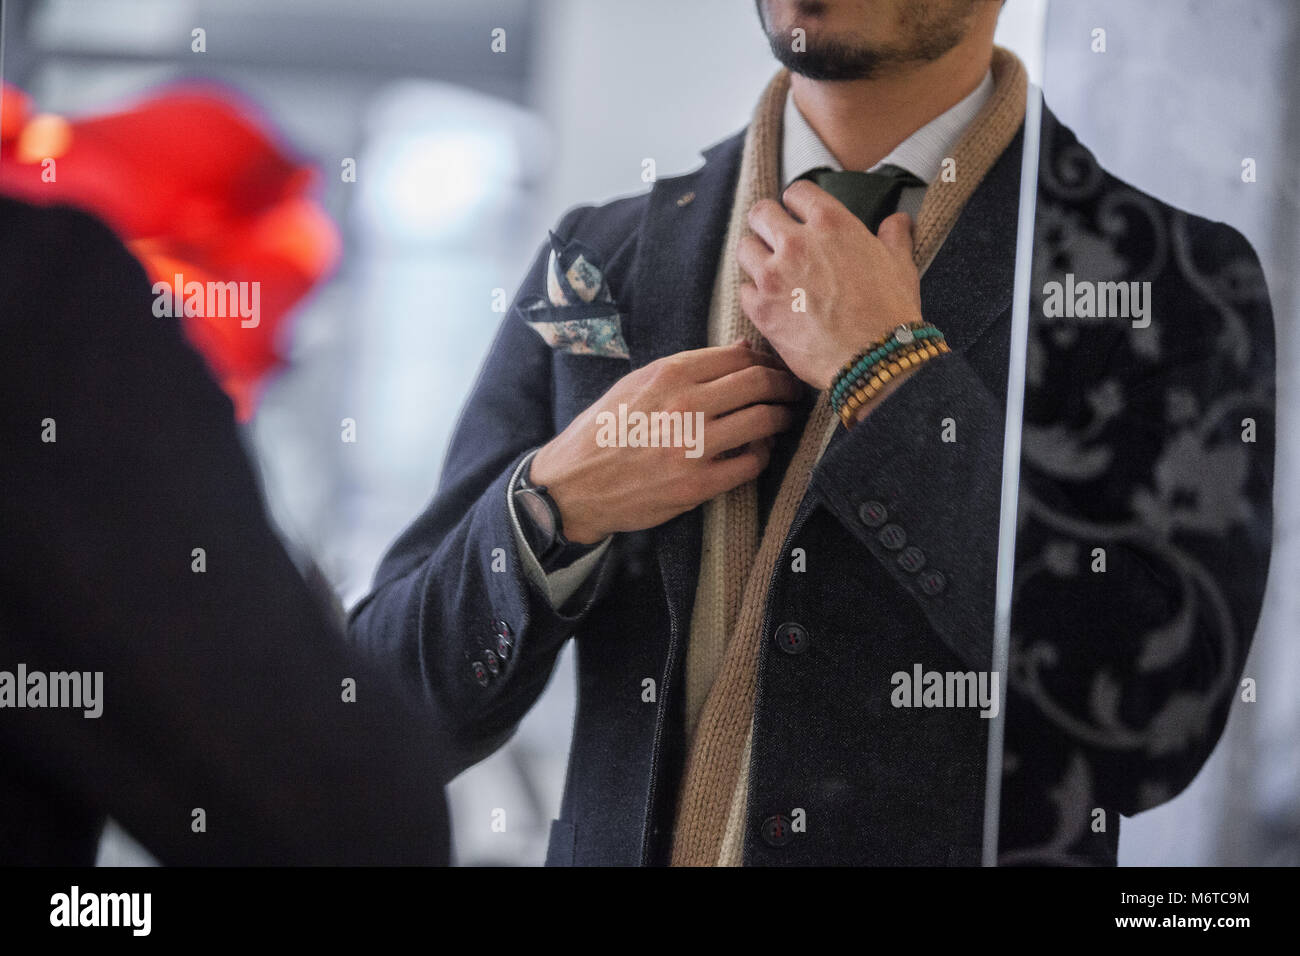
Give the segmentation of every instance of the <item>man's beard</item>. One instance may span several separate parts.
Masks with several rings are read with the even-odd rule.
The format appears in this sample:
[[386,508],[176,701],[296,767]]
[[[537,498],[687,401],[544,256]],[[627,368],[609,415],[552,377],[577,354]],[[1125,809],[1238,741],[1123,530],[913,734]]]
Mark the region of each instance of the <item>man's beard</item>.
[[914,9],[911,35],[905,45],[877,46],[851,43],[832,38],[805,37],[805,50],[797,52],[793,49],[794,39],[788,31],[784,34],[772,31],[762,14],[762,0],[757,0],[761,22],[774,57],[792,72],[814,80],[860,80],[873,79],[896,72],[905,65],[929,62],[939,59],[963,40],[976,0],[952,4],[946,15],[940,15],[930,4],[918,4]]
[[890,67],[900,60],[889,51],[851,45],[829,40],[811,44],[803,52],[794,52],[791,37],[769,34],[768,39],[773,54],[780,63],[791,71],[813,80],[858,80],[875,78],[888,72]]

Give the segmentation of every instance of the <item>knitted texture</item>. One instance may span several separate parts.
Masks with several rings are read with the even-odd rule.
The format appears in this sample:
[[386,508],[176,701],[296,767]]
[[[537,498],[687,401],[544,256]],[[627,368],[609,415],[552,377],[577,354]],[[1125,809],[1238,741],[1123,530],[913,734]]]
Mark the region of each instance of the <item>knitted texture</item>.
[[[705,503],[699,577],[687,649],[685,718],[687,740],[692,739],[699,715],[721,667],[727,645],[738,619],[745,585],[757,550],[759,530],[757,484],[751,481]],[[743,274],[736,257],[739,239],[747,230],[746,213],[760,198],[777,196],[779,188],[782,118],[790,80],[784,68],[769,82],[747,136],[736,191],[709,314],[708,345],[726,345],[743,336],[754,349],[770,354],[771,348],[741,310],[739,297]]]
[[[706,504],[700,574],[687,653],[687,760],[679,792],[671,860],[672,866],[740,865],[744,841],[741,837],[748,785],[748,759],[763,620],[772,575],[813,469],[838,423],[823,391],[811,413],[760,538],[758,531],[757,489],[753,481]],[[927,189],[914,230],[914,260],[921,272],[929,265],[975,189],[1013,139],[1023,122],[1028,78],[1015,54],[995,47],[992,65],[995,91],[953,150],[956,175],[950,182],[939,176]],[[782,116],[791,78],[783,68],[765,88],[746,135],[740,171],[710,315],[710,344],[724,344],[742,336],[758,349],[771,350],[740,309],[738,292],[744,276],[735,255],[740,239],[748,233],[747,212],[760,198],[779,198]]]

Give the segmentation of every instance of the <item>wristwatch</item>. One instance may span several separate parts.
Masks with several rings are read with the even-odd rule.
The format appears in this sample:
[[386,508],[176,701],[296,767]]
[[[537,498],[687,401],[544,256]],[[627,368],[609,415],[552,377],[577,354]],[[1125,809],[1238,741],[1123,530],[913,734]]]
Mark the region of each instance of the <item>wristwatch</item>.
[[526,540],[543,571],[547,573],[567,566],[585,554],[595,549],[597,545],[587,545],[570,542],[564,537],[560,510],[545,486],[531,483],[531,457],[516,481],[512,496]]

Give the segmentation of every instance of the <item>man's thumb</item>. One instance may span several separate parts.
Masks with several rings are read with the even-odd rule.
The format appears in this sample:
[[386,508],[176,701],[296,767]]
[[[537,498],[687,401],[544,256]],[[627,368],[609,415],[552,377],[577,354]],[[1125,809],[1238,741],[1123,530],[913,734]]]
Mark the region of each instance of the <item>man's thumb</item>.
[[882,221],[877,233],[878,238],[889,250],[892,254],[910,261],[913,253],[913,222],[911,216],[905,212],[899,212],[891,215]]

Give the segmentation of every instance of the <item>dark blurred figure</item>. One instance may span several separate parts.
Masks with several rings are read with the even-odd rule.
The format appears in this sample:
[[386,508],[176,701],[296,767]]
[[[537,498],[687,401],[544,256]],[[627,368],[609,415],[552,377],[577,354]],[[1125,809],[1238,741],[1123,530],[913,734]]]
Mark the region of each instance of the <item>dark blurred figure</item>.
[[[3,329],[0,578],[0,672],[102,672],[102,716],[86,717],[82,708],[18,707],[0,698],[0,863],[92,865],[104,816],[110,814],[164,864],[445,864],[450,853],[440,748],[428,716],[348,655],[337,623],[313,596],[270,528],[226,398],[171,319],[154,318],[144,271],[105,227],[82,213],[60,208],[40,210],[0,198],[0,323]],[[197,548],[204,551],[205,571],[193,570]],[[355,702],[347,702],[347,679],[355,680]]]

